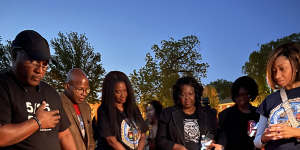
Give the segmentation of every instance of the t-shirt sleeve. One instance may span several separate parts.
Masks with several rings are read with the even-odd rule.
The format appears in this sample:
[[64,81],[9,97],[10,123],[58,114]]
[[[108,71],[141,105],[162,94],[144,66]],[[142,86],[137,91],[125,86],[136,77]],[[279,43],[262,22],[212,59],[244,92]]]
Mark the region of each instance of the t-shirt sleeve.
[[59,95],[58,97],[60,101],[59,102],[59,110],[61,119],[60,120],[59,128],[59,132],[61,132],[67,129],[68,127],[69,129],[70,124],[69,120],[62,106],[62,105]]
[[109,126],[109,122],[108,117],[104,110],[101,110],[101,107],[100,107],[97,112],[98,119],[97,123],[97,127],[98,127],[96,131],[97,131],[99,136],[103,138],[105,138],[109,136],[116,136],[114,135],[113,135],[111,129],[112,127]]
[[142,133],[145,133],[148,129],[147,125],[143,118],[142,117],[140,110],[137,108],[136,109],[136,115],[137,121],[140,127],[138,128],[140,128]]
[[256,111],[258,113],[261,115],[265,116],[267,119],[269,115],[267,103],[268,97],[267,97],[259,106]]
[[7,87],[5,88],[3,84],[4,83],[0,83],[1,84],[0,87],[0,124],[7,124],[11,123],[11,103],[9,99],[8,89]]

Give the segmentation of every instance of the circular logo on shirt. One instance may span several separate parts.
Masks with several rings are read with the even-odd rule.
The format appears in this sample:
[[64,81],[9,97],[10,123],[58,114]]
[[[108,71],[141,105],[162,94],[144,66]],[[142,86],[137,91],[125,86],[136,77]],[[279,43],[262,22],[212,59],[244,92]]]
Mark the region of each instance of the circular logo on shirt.
[[[285,110],[282,105],[279,105],[272,110],[269,116],[269,124],[285,124],[290,125],[289,119]],[[295,98],[297,99],[289,99],[288,102],[290,103],[292,112],[295,117],[299,112],[300,114],[300,98]]]
[[[130,148],[133,149],[137,148],[139,140],[141,135],[139,130],[138,129],[131,126],[125,121],[127,120],[123,120],[121,124],[121,136],[122,142]],[[134,126],[136,126],[134,122],[133,121]]]

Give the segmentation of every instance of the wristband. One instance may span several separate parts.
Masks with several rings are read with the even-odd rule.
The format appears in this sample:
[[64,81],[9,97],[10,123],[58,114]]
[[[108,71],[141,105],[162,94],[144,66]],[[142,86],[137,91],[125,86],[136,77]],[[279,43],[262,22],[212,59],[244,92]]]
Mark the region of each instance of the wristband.
[[41,130],[41,123],[35,115],[34,117],[32,117],[37,123],[39,127],[39,130]]

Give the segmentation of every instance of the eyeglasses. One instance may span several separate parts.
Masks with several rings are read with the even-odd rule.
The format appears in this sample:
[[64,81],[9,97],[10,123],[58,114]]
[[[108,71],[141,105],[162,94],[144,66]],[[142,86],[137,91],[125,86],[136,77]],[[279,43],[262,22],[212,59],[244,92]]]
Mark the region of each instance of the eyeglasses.
[[48,67],[48,62],[39,61],[33,60],[31,60],[31,65],[35,67],[36,68],[40,68],[41,67],[43,71],[46,71]]
[[86,92],[86,94],[89,94],[90,92],[90,88],[85,88],[87,89],[81,88],[77,88],[71,85],[75,91],[79,92],[77,93],[82,93]]
[[30,59],[28,55],[24,50],[20,50],[19,52],[21,52],[25,58],[26,62],[25,60],[25,64],[30,65],[37,69],[38,68],[42,68],[43,71],[46,71],[48,67],[48,61],[44,61],[34,60]]

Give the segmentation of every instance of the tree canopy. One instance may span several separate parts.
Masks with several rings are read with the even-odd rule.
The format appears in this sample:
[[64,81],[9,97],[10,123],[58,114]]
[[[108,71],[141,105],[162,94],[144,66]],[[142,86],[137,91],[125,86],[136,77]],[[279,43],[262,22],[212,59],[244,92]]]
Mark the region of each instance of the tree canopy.
[[81,68],[85,72],[88,77],[91,91],[87,99],[90,102],[94,102],[99,100],[98,94],[101,90],[100,86],[104,75],[105,71],[101,63],[101,57],[100,53],[96,53],[93,48],[88,41],[88,39],[85,34],[79,34],[76,32],[65,33],[67,34],[58,33],[58,37],[51,40],[51,45],[55,52],[56,53],[52,56],[53,62],[49,64],[49,71],[46,76],[45,79],[47,82],[59,91],[62,91],[64,83],[66,79],[67,74],[71,68]]
[[223,100],[231,96],[231,89],[232,83],[233,82],[222,79],[217,79],[217,80],[210,83],[207,85],[213,86],[216,90],[219,96],[220,100]]
[[11,42],[9,41],[8,40],[6,45],[5,46],[2,42],[2,39],[0,35],[0,70],[7,69],[10,67],[11,67],[11,52],[10,54],[11,50],[10,52],[11,48]]
[[209,103],[210,107],[215,109],[218,110],[219,100],[219,98],[216,88],[212,87],[214,86],[208,85],[204,87],[203,96],[203,97],[207,97],[209,99]]
[[151,99],[155,99],[161,101],[164,106],[169,106],[173,105],[172,94],[172,87],[175,83],[178,78],[182,76],[192,76],[196,78],[200,83],[200,79],[206,77],[206,73],[209,66],[208,64],[202,61],[202,57],[199,51],[200,42],[196,36],[190,35],[178,40],[171,38],[169,40],[165,40],[161,41],[160,45],[155,44],[151,47],[153,55],[147,53],[145,58],[146,64],[138,70],[134,70],[130,77],[137,94],[140,101],[146,102]]

